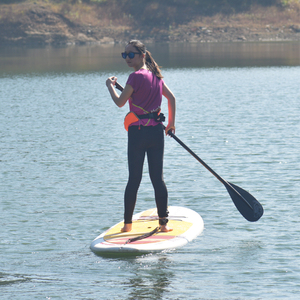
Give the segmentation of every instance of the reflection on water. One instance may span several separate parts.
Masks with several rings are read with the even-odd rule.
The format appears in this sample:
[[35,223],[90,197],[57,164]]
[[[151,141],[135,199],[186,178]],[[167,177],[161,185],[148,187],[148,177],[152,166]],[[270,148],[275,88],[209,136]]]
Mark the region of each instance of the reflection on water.
[[79,46],[60,48],[54,48],[50,47],[44,48],[8,48],[0,49],[0,74],[6,72],[10,73],[31,72],[77,72],[96,71],[110,69],[115,67],[120,63],[121,59],[116,59],[116,55],[120,56],[120,47],[111,46],[97,46],[77,47]]
[[222,67],[276,66],[291,66],[300,65],[300,43],[209,43],[205,44],[187,44],[167,45],[163,61],[164,63],[168,62],[168,67]]
[[[223,67],[276,66],[296,66],[300,65],[300,43],[294,42],[289,43],[217,43],[195,44],[151,44],[147,46],[154,56],[157,62],[164,68]],[[129,71],[120,54],[123,51],[124,45],[95,45],[93,46],[73,46],[62,48],[54,48],[50,47],[42,48],[0,48],[0,74],[6,74],[36,72],[81,72],[115,70],[122,71]]]
[[154,256],[151,255],[143,257],[140,261],[138,259],[133,261],[131,267],[130,274],[128,274],[128,279],[124,279],[124,285],[126,289],[130,288],[130,296],[129,294],[127,300],[146,299],[164,299],[165,292],[167,291],[169,286],[171,283],[174,276],[173,272],[169,270],[167,266],[171,263],[166,256]]

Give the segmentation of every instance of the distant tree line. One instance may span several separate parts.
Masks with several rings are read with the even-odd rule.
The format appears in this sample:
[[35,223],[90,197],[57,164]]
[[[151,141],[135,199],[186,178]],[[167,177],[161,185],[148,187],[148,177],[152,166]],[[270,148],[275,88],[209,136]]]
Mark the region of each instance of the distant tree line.
[[[62,2],[77,3],[81,2],[88,3],[101,3],[116,2],[116,4],[123,6],[128,4],[132,5],[136,4],[146,4],[159,2],[163,2],[167,5],[175,6],[178,5],[206,6],[208,7],[212,6],[213,7],[221,6],[222,7],[226,6],[239,7],[247,7],[253,4],[259,4],[263,6],[277,5],[281,4],[282,0],[159,0],[161,1],[155,0],[51,0],[54,2]],[[286,0],[283,2],[290,1]]]
[[[227,13],[234,13],[244,11],[248,9],[253,5],[256,4],[264,6],[280,5],[283,0],[78,0],[93,3],[99,3],[106,4],[114,2],[115,5],[122,6],[125,11],[135,11],[142,12],[142,8],[146,6],[152,6],[153,7],[158,6],[162,8],[166,7],[181,8],[179,9],[189,8],[196,13],[207,14],[211,14],[220,12]],[[71,1],[79,1],[77,0],[68,0]]]
[[[258,3],[262,5],[275,5],[281,2],[281,0],[161,0],[167,4],[172,5],[180,4],[187,5],[206,5],[210,4],[217,5],[230,5],[234,6],[243,5],[247,5],[255,3]],[[63,2],[76,3],[80,2],[91,3],[111,2],[116,1],[122,5],[126,3],[130,3],[143,2],[141,3],[158,2],[154,0],[52,0],[55,2]]]
[[[75,4],[78,3],[102,3],[117,2],[116,4],[123,6],[128,5],[135,5],[135,4],[139,5],[143,4],[143,5],[151,3],[163,2],[167,5],[176,6],[176,5],[183,6],[181,5],[202,6],[214,8],[217,7],[224,7],[229,6],[237,8],[248,7],[253,4],[259,4],[264,6],[275,5],[281,4],[281,2],[287,2],[287,0],[284,1],[280,0],[159,0],[161,1],[155,0],[48,0],[48,2],[63,3]],[[0,0],[0,3],[6,4],[22,2],[26,0]]]
[[246,11],[250,9],[252,5],[259,4],[257,5],[264,6],[281,5],[281,1],[289,1],[287,0],[80,0],[85,2],[94,3],[98,2],[101,5],[113,6],[120,8],[124,15],[126,15],[136,22],[136,27],[142,24],[150,27],[161,26],[169,27],[170,26],[190,21],[193,18],[199,16],[210,16],[218,13],[229,14],[233,14]]

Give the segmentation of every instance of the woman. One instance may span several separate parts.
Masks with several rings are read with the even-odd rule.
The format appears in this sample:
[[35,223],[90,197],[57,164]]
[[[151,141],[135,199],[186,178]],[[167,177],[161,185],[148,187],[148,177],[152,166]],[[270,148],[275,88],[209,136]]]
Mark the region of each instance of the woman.
[[115,76],[109,77],[106,82],[108,89],[113,100],[118,107],[123,107],[128,100],[129,102],[130,112],[135,118],[129,122],[128,133],[128,155],[129,177],[125,192],[124,201],[125,206],[124,219],[124,226],[120,231],[127,232],[132,231],[132,217],[137,197],[138,189],[142,178],[142,174],[145,155],[147,153],[149,172],[152,184],[154,188],[156,204],[159,218],[160,230],[164,232],[173,230],[167,226],[168,220],[168,212],[167,208],[168,202],[168,194],[166,186],[163,179],[163,163],[164,141],[163,126],[158,117],[162,100],[162,95],[166,97],[168,101],[168,124],[165,130],[166,135],[171,130],[175,133],[175,98],[173,94],[163,81],[160,69],[143,43],[137,40],[133,40],[128,43],[122,56],[126,61],[129,67],[133,67],[134,71],[129,77],[125,87],[120,96],[117,93],[113,87],[116,83],[117,79]]

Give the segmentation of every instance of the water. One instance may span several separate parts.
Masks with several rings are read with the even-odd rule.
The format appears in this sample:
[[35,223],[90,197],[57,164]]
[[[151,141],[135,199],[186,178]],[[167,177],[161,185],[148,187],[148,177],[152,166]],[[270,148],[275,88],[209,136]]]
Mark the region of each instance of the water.
[[[300,291],[299,200],[300,184],[299,123],[300,107],[299,78],[300,73],[299,44],[235,44],[230,52],[230,45],[222,44],[222,48],[204,45],[202,54],[200,46],[152,46],[159,64],[163,65],[165,81],[177,97],[177,136],[192,149],[221,176],[247,190],[261,202],[265,210],[264,216],[256,223],[247,222],[235,208],[224,186],[171,138],[166,138],[165,161],[165,179],[168,187],[170,204],[188,207],[200,213],[204,220],[205,230],[197,239],[180,249],[170,252],[133,257],[108,258],[95,256],[89,249],[90,242],[102,232],[121,219],[123,212],[123,192],[127,181],[126,135],[122,122],[129,107],[119,109],[112,102],[105,86],[105,79],[110,75],[117,75],[119,83],[124,84],[130,71],[120,59],[113,59],[120,48],[77,47],[62,49],[18,49],[2,50],[0,84],[0,167],[0,224],[1,228],[0,253],[0,299],[219,299],[296,299]],[[153,193],[146,166],[135,212],[154,207]],[[266,47],[260,52],[247,55],[249,47]],[[207,54],[215,58],[208,63]],[[230,53],[236,53],[235,61]],[[168,111],[164,102],[163,111]]]

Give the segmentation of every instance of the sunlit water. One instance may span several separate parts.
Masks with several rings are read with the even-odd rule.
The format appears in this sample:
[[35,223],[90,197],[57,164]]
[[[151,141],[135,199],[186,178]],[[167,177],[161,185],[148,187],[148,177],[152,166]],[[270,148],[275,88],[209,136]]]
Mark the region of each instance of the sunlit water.
[[[123,217],[123,194],[127,179],[126,132],[123,128],[123,119],[129,107],[117,108],[110,98],[104,80],[110,75],[118,75],[118,81],[124,85],[131,69],[104,66],[99,72],[92,70],[66,71],[42,67],[31,72],[20,67],[20,73],[14,66],[11,73],[6,66],[0,77],[0,233],[0,299],[255,299],[297,299],[300,291],[300,230],[299,221],[300,167],[299,140],[300,90],[299,86],[300,62],[291,65],[249,66],[191,66],[191,61],[185,66],[169,65],[163,69],[164,80],[177,97],[177,136],[193,150],[212,168],[225,179],[247,190],[259,200],[266,210],[264,216],[256,223],[247,222],[235,208],[224,186],[178,144],[170,138],[166,138],[164,177],[169,191],[169,203],[194,209],[203,217],[205,228],[201,235],[183,248],[170,252],[134,257],[105,258],[94,255],[88,248],[92,240]],[[155,206],[146,164],[135,212]],[[162,111],[167,112],[166,101]]]

